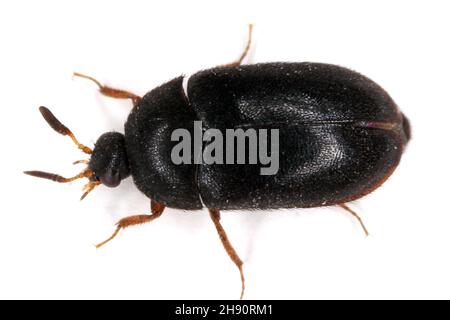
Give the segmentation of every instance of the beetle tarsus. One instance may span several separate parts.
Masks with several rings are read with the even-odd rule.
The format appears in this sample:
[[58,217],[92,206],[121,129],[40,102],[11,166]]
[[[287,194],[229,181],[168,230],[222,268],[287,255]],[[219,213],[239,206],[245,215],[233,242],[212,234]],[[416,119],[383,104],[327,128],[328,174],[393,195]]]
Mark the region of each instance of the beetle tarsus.
[[136,215],[127,217],[122,219],[117,223],[117,227],[113,234],[109,238],[102,242],[96,245],[97,249],[101,247],[115,238],[121,230],[131,226],[138,225],[150,222],[161,216],[165,208],[163,205],[156,202],[152,200],[151,203],[151,207],[152,215]]
[[121,99],[131,99],[133,103],[133,105],[137,105],[140,101],[141,97],[133,93],[124,90],[112,88],[107,86],[102,85],[99,81],[92,77],[80,73],[74,72],[73,76],[83,78],[91,81],[95,83],[99,88],[100,92],[104,95],[112,98]]
[[101,184],[101,181],[97,180],[95,181],[90,181],[84,186],[83,191],[84,192],[81,197],[80,200],[81,201],[96,187]]
[[246,47],[241,55],[239,59],[233,62],[228,64],[222,65],[224,67],[237,67],[241,65],[243,61],[247,56],[250,50],[252,42],[253,26],[253,24],[249,24],[249,28],[248,39]]
[[359,216],[358,214],[345,204],[339,204],[339,206],[348,212],[358,220],[367,238],[369,235],[368,229],[365,226],[362,220]]
[[73,165],[82,164],[87,164],[85,165],[89,164],[89,160],[78,160],[74,162],[73,161]]
[[231,259],[235,264],[239,270],[240,274],[242,287],[241,288],[241,292],[240,299],[242,300],[244,295],[245,287],[245,279],[243,271],[243,263],[232,245],[229,240],[227,235],[220,222],[220,211],[216,209],[208,209],[212,220],[215,226],[224,247],[227,253]]

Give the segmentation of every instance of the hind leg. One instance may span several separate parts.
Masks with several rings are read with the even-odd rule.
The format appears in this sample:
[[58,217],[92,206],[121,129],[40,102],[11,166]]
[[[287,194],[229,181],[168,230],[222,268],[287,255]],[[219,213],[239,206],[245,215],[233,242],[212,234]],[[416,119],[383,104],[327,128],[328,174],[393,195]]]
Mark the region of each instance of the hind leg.
[[239,59],[233,62],[228,64],[222,65],[224,67],[236,67],[241,65],[243,61],[247,56],[251,47],[252,40],[253,26],[254,25],[250,24],[249,27],[248,41],[246,47],[241,55]]
[[369,233],[362,220],[357,213],[350,208],[345,204],[339,204],[340,207],[345,210],[357,219],[366,235],[367,236],[369,236]]
[[240,299],[242,300],[244,294],[245,286],[245,280],[242,267],[243,263],[232,245],[229,240],[227,235],[220,222],[220,211],[216,209],[208,209],[212,220],[214,224],[219,235],[221,241],[227,253],[239,270],[240,274],[242,287],[241,288],[241,292]]

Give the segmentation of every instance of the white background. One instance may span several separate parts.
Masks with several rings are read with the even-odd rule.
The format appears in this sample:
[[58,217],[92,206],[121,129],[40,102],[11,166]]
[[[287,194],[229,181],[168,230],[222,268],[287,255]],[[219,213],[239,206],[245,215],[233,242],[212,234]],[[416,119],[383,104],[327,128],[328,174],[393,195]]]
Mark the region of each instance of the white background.
[[357,223],[339,208],[330,208],[253,213],[226,212],[222,214],[223,225],[245,264],[247,299],[380,298],[450,298],[450,267],[449,152],[450,86],[449,7],[446,1],[373,1],[256,2],[243,5],[239,2],[227,1],[220,5],[213,2],[94,1],[3,1],[0,5],[1,168],[2,172],[0,211],[0,298],[136,298],[151,299],[174,298],[239,298],[240,282],[238,272],[227,256],[206,211],[193,213],[168,209],[161,218],[151,224],[126,230],[104,248],[96,250],[93,245],[109,236],[120,217],[148,212],[148,200],[137,191],[129,178],[116,189],[99,187],[82,202],[78,201],[84,181],[61,185],[23,175],[22,170],[39,169],[71,176],[82,169],[71,165],[74,160],[85,158],[68,139],[53,132],[40,116],[37,107],[44,104],[87,145],[91,146],[102,132],[113,130],[121,131],[132,104],[100,96],[93,84],[70,77],[73,71],[90,74],[107,84],[142,94],[174,77],[229,62],[238,57],[245,44],[248,22],[257,23],[249,62],[288,61],[309,61],[333,63],[348,67],[367,75],[385,88],[411,120],[413,138],[396,172],[379,190],[351,205],[363,218],[372,235],[366,239]]

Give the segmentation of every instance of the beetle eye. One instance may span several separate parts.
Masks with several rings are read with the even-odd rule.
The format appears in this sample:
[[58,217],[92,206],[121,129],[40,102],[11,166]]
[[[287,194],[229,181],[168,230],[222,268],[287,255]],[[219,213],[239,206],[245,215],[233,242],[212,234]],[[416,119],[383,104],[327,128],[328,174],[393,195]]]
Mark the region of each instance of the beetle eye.
[[100,179],[103,184],[109,187],[116,187],[119,185],[121,181],[119,173],[117,170],[108,170]]

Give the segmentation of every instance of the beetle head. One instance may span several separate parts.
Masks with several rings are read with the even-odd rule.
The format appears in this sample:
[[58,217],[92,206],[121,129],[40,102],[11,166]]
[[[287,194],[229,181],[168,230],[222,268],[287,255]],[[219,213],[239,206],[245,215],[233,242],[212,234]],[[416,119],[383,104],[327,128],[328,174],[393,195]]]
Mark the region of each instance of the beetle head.
[[126,178],[130,175],[130,171],[125,146],[125,139],[123,134],[115,132],[108,132],[99,137],[95,145],[88,167],[93,173],[92,181],[100,181],[100,183],[108,187],[116,187],[120,184],[121,180]]
[[82,163],[87,164],[87,168],[80,173],[70,178],[65,178],[59,175],[40,171],[27,171],[23,173],[36,177],[47,179],[61,183],[67,183],[82,178],[90,179],[84,188],[84,193],[81,198],[82,199],[98,185],[103,184],[109,187],[115,187],[119,185],[122,179],[128,177],[130,173],[125,147],[125,140],[123,135],[119,133],[111,132],[103,134],[96,142],[94,150],[78,142],[72,132],[65,126],[45,107],[40,107],[39,110],[46,121],[53,129],[62,135],[70,137],[80,150],[87,154],[92,155],[90,160],[84,160],[76,161],[74,164]]

